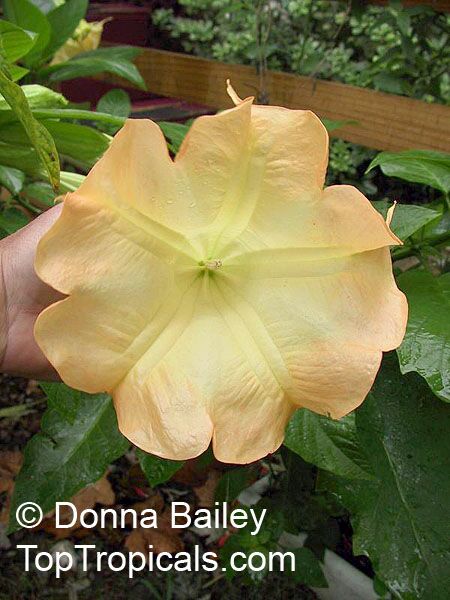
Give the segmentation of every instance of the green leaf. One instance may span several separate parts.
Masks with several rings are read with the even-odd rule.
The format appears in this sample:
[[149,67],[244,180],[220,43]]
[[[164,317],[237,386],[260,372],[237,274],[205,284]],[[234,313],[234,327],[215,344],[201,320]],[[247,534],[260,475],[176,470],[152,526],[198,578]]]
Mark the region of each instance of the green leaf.
[[299,530],[311,532],[321,520],[324,512],[324,506],[321,498],[315,493],[316,469],[313,465],[304,461],[298,454],[283,446],[280,452],[285,469],[277,490],[271,491],[271,503],[284,530],[290,533],[297,534]]
[[[124,119],[128,118],[131,112],[131,102],[128,94],[123,89],[115,89],[111,90],[101,97],[97,105],[96,110],[102,113],[110,114]],[[123,125],[108,125],[102,128],[110,134],[114,134]]]
[[295,557],[295,571],[290,573],[297,583],[320,588],[327,588],[328,584],[321,567],[319,560],[309,548],[303,547],[292,551]]
[[[266,507],[261,502],[251,508],[260,520],[263,508],[266,508],[266,513],[258,534],[253,535],[254,525],[253,521],[250,517],[249,508],[242,506],[238,507],[249,516],[247,525],[229,536],[222,548],[220,548],[219,553],[221,563],[225,565],[227,579],[231,579],[237,575],[243,576],[246,582],[253,583],[262,581],[268,572],[268,556],[269,552],[279,549],[277,543],[283,530],[283,524],[279,511],[268,511]],[[264,569],[254,570],[261,565],[261,559],[253,570],[248,560],[250,555],[255,552],[262,553],[266,558],[266,564]],[[246,564],[245,570],[238,572],[232,568],[231,557],[236,551],[245,555],[239,563],[240,566]],[[286,556],[285,569],[290,571],[291,565],[291,560]]]
[[185,461],[177,461],[165,459],[146,453],[139,449],[137,449],[136,453],[138,457],[140,465],[151,486],[154,487],[169,480],[183,465]]
[[24,226],[28,224],[29,220],[27,219],[26,215],[16,208],[13,207],[5,210],[0,211],[0,229],[3,230],[6,235],[9,235],[15,232]]
[[405,337],[402,344],[397,351],[399,357],[401,371],[405,373],[416,371],[425,378],[428,384],[435,394],[445,401],[450,403],[450,272],[437,277],[426,271],[411,270],[401,274],[398,278],[398,285],[407,296],[409,307],[409,318]]
[[48,45],[51,34],[51,30],[50,25],[46,17],[33,3],[28,0],[4,0],[3,5],[4,13],[7,19],[27,31],[35,32],[38,36],[32,48],[24,60],[25,66],[32,66],[38,63],[41,59],[44,48]]
[[410,182],[428,185],[441,191],[446,194],[450,192],[450,154],[433,151],[423,150],[410,150],[401,152],[382,152],[376,156],[370,164],[366,172],[368,172],[377,166],[379,166],[385,175],[399,178]]
[[[26,185],[23,191],[25,197],[33,199],[50,207],[54,206],[56,197],[53,189],[47,182],[37,181]],[[78,188],[84,180],[85,176],[81,174],[65,171],[61,171],[60,190],[61,193],[72,192]]]
[[356,433],[355,414],[352,413],[338,420],[333,420],[329,418],[312,412],[306,409],[300,409],[295,412],[288,425],[284,443],[292,451],[299,455],[305,460],[321,468],[341,476],[359,479],[372,479],[371,469],[360,447]]
[[85,175],[80,174],[66,171],[61,171],[61,183],[60,188],[62,192],[72,192],[79,188],[81,184],[85,179]]
[[131,102],[128,94],[123,89],[112,89],[102,96],[98,102],[96,109],[99,112],[105,113],[125,118],[129,117],[131,110]]
[[17,65],[9,65],[9,71],[11,80],[15,82],[20,80],[22,78],[27,74],[29,73],[29,70]]
[[16,144],[9,144],[0,142],[0,164],[21,170],[27,174],[36,177],[45,178],[45,172],[43,171],[41,162],[35,150],[30,147],[23,147]]
[[399,76],[393,74],[393,73],[387,72],[381,72],[374,76],[373,81],[375,89],[390,93],[397,94],[408,94],[408,82],[404,80]]
[[[416,205],[411,205],[397,204],[395,208],[392,220],[390,226],[391,230],[403,241],[423,227],[434,220],[439,218],[441,213],[435,210]],[[385,200],[371,202],[374,207],[386,219],[388,209],[392,204]]]
[[13,194],[18,194],[21,190],[23,186],[25,178],[23,171],[2,165],[0,165],[0,184],[8,190]]
[[40,182],[33,182],[25,186],[23,190],[23,193],[26,198],[35,200],[50,207],[54,205],[55,193],[52,187],[48,183],[38,181]]
[[51,27],[51,32],[50,41],[48,45],[45,49],[46,56],[50,56],[56,52],[72,35],[79,23],[86,13],[88,5],[88,0],[66,0],[64,3],[47,13],[47,18]]
[[139,88],[146,89],[145,83],[136,66],[130,61],[125,59],[104,57],[102,56],[81,58],[78,54],[77,56],[65,62],[56,64],[41,70],[38,74],[41,77],[49,77],[50,81],[57,82],[68,80],[80,77],[85,77],[101,73],[110,73],[121,77],[132,83]]
[[[84,167],[91,167],[103,154],[109,146],[110,141],[109,137],[95,129],[88,126],[49,120],[43,122],[53,138],[54,142],[59,153],[71,159]],[[21,125],[17,123],[13,123],[2,127],[0,130],[0,140],[4,142],[24,145],[28,145],[28,137],[25,131]]]
[[126,45],[119,45],[117,46],[101,47],[96,49],[80,53],[76,58],[100,58],[114,60],[123,60],[132,61],[142,52],[142,48],[136,46]]
[[42,13],[46,14],[52,10],[58,5],[65,1],[63,0],[31,0],[32,3],[41,10]]
[[450,425],[450,408],[435,398],[421,378],[415,374],[401,375],[393,352],[384,359],[382,368],[368,397],[356,413],[356,424],[360,443],[376,477],[375,481],[350,480],[323,473],[321,487],[333,492],[350,511],[354,533],[353,550],[355,554],[365,554],[369,556],[377,574],[397,596],[407,600],[420,598],[447,599],[450,585],[450,573],[448,566],[450,555],[450,523],[448,519],[450,437],[448,433]]
[[172,147],[171,149],[176,153],[178,152],[183,141],[186,135],[189,130],[189,126],[182,124],[160,121],[158,124],[162,131],[164,135],[169,141]]
[[110,143],[110,138],[106,135],[91,127],[77,124],[53,121],[46,121],[46,126],[55,140],[56,147],[61,154],[75,160],[78,163],[83,166],[91,167],[97,162],[108,148]]
[[[63,107],[68,104],[68,100],[63,95],[43,86],[35,84],[27,85],[20,86],[23,92],[30,108],[32,109],[41,108],[54,108]],[[0,97],[0,111],[9,110],[9,105],[3,97]]]
[[8,21],[0,20],[0,48],[4,57],[8,62],[13,63],[28,53],[35,43],[36,34],[25,30]]
[[1,64],[0,69],[0,92],[17,116],[27,133],[29,139],[46,169],[51,183],[54,188],[57,188],[59,184],[59,160],[54,141],[51,135],[44,126],[35,119],[32,114],[25,95],[20,86],[12,82],[9,78],[5,67]]
[[241,492],[249,486],[256,479],[257,469],[255,466],[242,466],[226,471],[219,481],[215,491],[215,501],[222,502],[231,502],[237,498]]
[[358,124],[359,122],[355,120],[334,120],[325,118],[321,118],[321,120],[328,132],[331,132],[336,130],[346,125],[352,124]]
[[48,398],[48,407],[42,419],[40,432],[31,439],[26,446],[24,454],[24,464],[16,480],[12,503],[9,530],[13,531],[19,527],[15,519],[16,508],[23,502],[36,502],[45,513],[55,508],[55,502],[69,500],[75,493],[89,484],[96,482],[104,473],[110,463],[121,456],[129,448],[129,443],[118,430],[116,417],[110,397],[105,394],[91,395],[71,389],[63,384],[47,383],[42,386]]
[[[108,114],[79,109],[65,108],[66,109],[54,108],[48,109],[42,108],[32,109],[33,114],[38,120],[47,119],[56,119],[79,120],[83,120],[110,124],[120,127],[124,125],[126,119]],[[0,111],[0,127],[18,120],[17,116],[10,110]]]

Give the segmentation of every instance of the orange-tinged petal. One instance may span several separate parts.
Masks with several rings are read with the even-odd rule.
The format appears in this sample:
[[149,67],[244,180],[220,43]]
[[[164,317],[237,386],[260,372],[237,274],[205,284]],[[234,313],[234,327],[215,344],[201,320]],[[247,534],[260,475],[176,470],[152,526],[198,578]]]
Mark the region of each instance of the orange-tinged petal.
[[211,275],[197,280],[180,306],[178,313],[158,340],[140,360],[115,390],[114,397],[120,429],[136,444],[148,452],[173,459],[185,459],[199,454],[208,447],[212,435],[215,456],[224,462],[247,463],[276,450],[282,442],[286,425],[295,407],[285,400],[283,392],[255,342],[249,335],[240,317],[227,302],[216,285],[215,277]]
[[225,248],[225,253],[233,258],[245,253],[273,249],[301,249],[305,254],[309,252],[311,256],[331,258],[402,243],[392,232],[382,217],[373,207],[364,195],[351,185],[334,185],[314,195],[303,194],[291,201],[284,200],[281,195],[274,199],[272,195],[262,196],[240,235]]
[[113,143],[104,156],[95,166],[78,191],[86,197],[113,204],[125,212],[131,208],[151,219],[168,240],[202,259],[206,249],[207,239],[205,228],[217,219],[229,197],[235,198],[242,184],[242,156],[249,142],[251,98],[237,107],[214,116],[203,116],[196,120],[185,138],[175,161],[170,158],[164,137],[159,127],[150,120],[129,119],[116,136]]
[[265,351],[267,361],[279,375],[285,382],[286,397],[296,404],[338,418],[348,413],[362,402],[373,382],[381,359],[381,352],[395,348],[401,343],[406,325],[407,307],[405,296],[397,288],[393,277],[388,247],[336,259],[302,259],[273,252],[270,261],[254,262],[253,267],[228,267],[228,278],[219,284],[237,308],[251,335]]

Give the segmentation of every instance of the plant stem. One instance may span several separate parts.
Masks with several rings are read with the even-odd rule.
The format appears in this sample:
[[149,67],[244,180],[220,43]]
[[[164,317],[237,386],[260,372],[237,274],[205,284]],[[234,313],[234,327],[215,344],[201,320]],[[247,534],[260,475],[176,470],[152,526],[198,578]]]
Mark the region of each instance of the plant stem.
[[77,109],[34,109],[32,111],[34,116],[38,118],[56,118],[79,119],[83,120],[103,122],[114,125],[121,126],[125,123],[126,119],[125,118],[112,115],[106,113]]
[[436,246],[444,243],[450,240],[450,232],[446,232],[427,238],[422,241],[415,244],[407,247],[403,247],[393,250],[392,255],[393,260],[399,260],[410,256],[414,256],[420,252],[421,247],[426,246]]
[[312,0],[311,0],[306,18],[306,22],[303,33],[303,39],[302,41],[298,63],[301,67],[305,52],[306,46],[307,41],[311,33],[312,25],[311,26],[312,20],[313,4]]

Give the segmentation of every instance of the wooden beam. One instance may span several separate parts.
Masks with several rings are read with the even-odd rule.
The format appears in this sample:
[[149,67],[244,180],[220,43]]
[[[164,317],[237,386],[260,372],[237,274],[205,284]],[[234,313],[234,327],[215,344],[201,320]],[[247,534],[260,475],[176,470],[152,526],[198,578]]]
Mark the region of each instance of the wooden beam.
[[[335,82],[318,80],[286,73],[271,71],[266,74],[265,88],[270,104],[299,109],[310,109],[321,117],[336,120],[355,120],[358,124],[349,124],[332,133],[337,137],[378,150],[427,149],[450,152],[450,108],[437,104],[431,104],[401,96],[379,92]],[[136,63],[146,82],[150,92],[206,105],[219,109],[228,108],[232,105],[225,88],[225,82],[228,77],[241,97],[257,94],[261,82],[253,67],[229,64],[178,53],[146,48],[137,59]]]

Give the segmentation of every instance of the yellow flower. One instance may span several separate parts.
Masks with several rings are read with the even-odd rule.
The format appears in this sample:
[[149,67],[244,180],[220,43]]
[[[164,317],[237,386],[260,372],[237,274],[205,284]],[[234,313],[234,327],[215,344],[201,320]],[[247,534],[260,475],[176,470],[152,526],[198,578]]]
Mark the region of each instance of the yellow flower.
[[68,60],[79,54],[97,49],[100,43],[104,25],[110,18],[96,22],[88,22],[82,19],[78,25],[72,37],[67,40],[62,47],[58,49],[49,65],[59,64]]
[[364,196],[356,188],[346,185],[324,188],[329,136],[318,118],[308,111],[253,105],[251,98],[241,101],[234,95],[237,106],[214,116],[202,116],[194,122],[175,160],[171,160],[161,129],[150,120],[129,120],[78,190],[66,196],[61,217],[40,242],[35,266],[40,278],[69,297],[43,311],[36,322],[35,333],[39,345],[67,384],[90,393],[106,391],[112,394],[121,431],[141,449],[169,459],[186,459],[201,454],[213,439],[214,452],[219,461],[248,463],[276,450],[283,441],[285,427],[293,412],[300,406],[338,419],[359,405],[369,391],[379,367],[383,350],[395,349],[403,339],[408,307],[393,278],[389,247],[400,242]]

